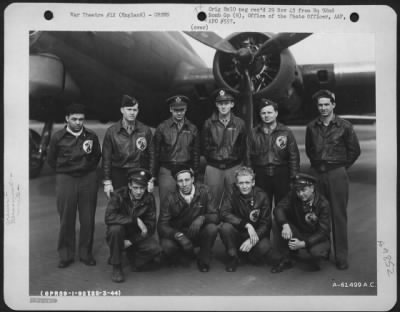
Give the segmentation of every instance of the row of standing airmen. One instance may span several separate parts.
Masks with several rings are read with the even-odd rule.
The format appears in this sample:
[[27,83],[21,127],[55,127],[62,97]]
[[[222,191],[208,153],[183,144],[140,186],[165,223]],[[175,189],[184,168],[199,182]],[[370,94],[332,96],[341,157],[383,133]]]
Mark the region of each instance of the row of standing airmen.
[[[185,116],[190,101],[187,97],[178,95],[167,99],[172,117],[159,124],[153,136],[149,127],[138,121],[139,103],[132,97],[124,94],[121,105],[122,119],[110,127],[106,132],[101,150],[97,134],[83,126],[85,116],[84,107],[76,103],[67,108],[65,128],[55,133],[50,140],[47,163],[56,170],[56,193],[60,224],[58,243],[59,267],[64,269],[75,261],[75,227],[77,210],[80,222],[79,259],[87,265],[97,265],[92,253],[97,193],[96,168],[102,155],[103,179],[104,191],[109,200],[106,211],[107,239],[110,249],[109,264],[113,265],[112,281],[123,282],[121,253],[125,249],[134,270],[142,270],[162,252],[169,262],[180,261],[186,257],[173,255],[180,251],[193,256],[193,244],[201,247],[196,258],[199,271],[209,271],[209,254],[219,228],[229,258],[226,265],[227,271],[235,271],[238,263],[238,250],[248,254],[250,250],[261,249],[265,255],[269,251],[274,273],[292,265],[287,257],[267,246],[263,236],[269,241],[271,226],[271,209],[274,205],[273,237],[278,240],[283,237],[287,249],[293,252],[299,249],[310,250],[322,241],[327,248],[318,249],[319,256],[330,249],[329,239],[331,226],[336,267],[340,269],[348,269],[347,207],[349,187],[347,170],[360,156],[359,142],[351,124],[334,114],[335,94],[327,90],[321,90],[312,96],[321,115],[307,125],[305,147],[311,163],[310,175],[299,173],[299,153],[295,137],[289,128],[277,121],[278,105],[269,99],[261,99],[258,104],[258,112],[261,122],[248,133],[243,120],[232,113],[236,101],[227,89],[216,91],[215,102],[217,110],[204,124],[201,133]],[[151,193],[157,176],[160,198],[159,236],[162,249],[153,236],[156,226],[156,214],[154,197]],[[207,162],[204,177],[204,184],[193,183],[199,171],[200,154],[204,155]],[[286,208],[290,206],[301,211],[301,219],[297,212],[291,213]],[[256,194],[264,194],[260,203]],[[226,223],[232,224],[232,229],[227,229]],[[211,226],[222,221],[218,228]],[[278,210],[280,203],[286,207]]]

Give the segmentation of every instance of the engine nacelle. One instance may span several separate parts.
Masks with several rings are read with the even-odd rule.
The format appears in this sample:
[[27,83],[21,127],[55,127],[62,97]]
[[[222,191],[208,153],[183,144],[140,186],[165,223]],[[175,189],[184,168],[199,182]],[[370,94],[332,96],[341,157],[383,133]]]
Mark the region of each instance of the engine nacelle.
[[[301,72],[298,69],[294,57],[288,49],[283,49],[280,54],[259,55],[248,67],[249,72],[254,88],[253,95],[255,99],[264,97],[276,101],[279,105],[280,114],[293,114],[300,109],[301,104],[302,82]],[[214,57],[213,68],[214,77],[219,85],[230,90],[237,95],[243,90],[243,83],[244,79],[240,61],[236,55],[228,54],[223,52],[217,51]],[[258,50],[261,45],[272,36],[266,33],[248,32],[231,34],[227,39],[236,49],[247,48],[254,52]]]

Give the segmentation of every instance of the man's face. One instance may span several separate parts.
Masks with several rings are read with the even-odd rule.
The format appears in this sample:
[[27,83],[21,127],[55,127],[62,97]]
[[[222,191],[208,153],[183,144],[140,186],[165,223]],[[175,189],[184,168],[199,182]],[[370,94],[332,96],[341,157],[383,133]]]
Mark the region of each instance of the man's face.
[[145,192],[146,188],[147,187],[142,185],[135,183],[137,182],[131,181],[128,185],[131,195],[137,200],[142,198]]
[[312,185],[308,185],[310,186],[305,186],[296,188],[296,193],[299,199],[304,202],[308,202],[311,198],[314,192],[314,186]]
[[223,100],[225,101],[220,101],[216,102],[216,105],[219,113],[223,115],[225,115],[229,113],[234,106],[234,102],[231,100]]
[[170,111],[172,115],[172,118],[176,121],[182,121],[184,119],[185,115],[187,109],[185,108],[170,108]]
[[260,117],[263,123],[270,124],[274,122],[275,122],[278,115],[278,113],[274,108],[272,105],[267,105],[260,110]]
[[252,176],[250,175],[244,175],[240,176],[237,176],[236,180],[236,184],[241,194],[245,195],[249,194],[252,190],[255,184],[255,182]]
[[86,115],[78,113],[80,114],[75,113],[77,114],[71,114],[67,116],[66,117],[66,121],[69,128],[71,130],[74,132],[79,132],[82,128],[84,123],[85,117],[85,116]]
[[317,103],[317,107],[321,116],[323,117],[327,117],[333,114],[333,111],[335,107],[335,103],[333,103],[332,104],[331,99],[323,97],[322,97],[320,98],[319,98]]
[[187,195],[191,193],[194,181],[194,179],[189,172],[184,172],[177,175],[177,184],[179,189],[183,194]]
[[136,105],[132,106],[121,107],[120,111],[121,111],[124,120],[131,122],[135,121],[137,116],[139,112],[139,108],[137,103]]

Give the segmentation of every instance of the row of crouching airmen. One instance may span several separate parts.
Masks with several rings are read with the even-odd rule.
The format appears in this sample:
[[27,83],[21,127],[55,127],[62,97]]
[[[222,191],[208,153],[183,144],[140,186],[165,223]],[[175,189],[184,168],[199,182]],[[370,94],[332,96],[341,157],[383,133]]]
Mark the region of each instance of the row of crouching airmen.
[[[247,134],[244,121],[231,111],[236,101],[228,90],[220,89],[215,94],[216,111],[205,121],[201,133],[185,116],[190,101],[187,97],[178,95],[167,99],[172,117],[159,124],[153,136],[149,127],[138,121],[139,102],[134,98],[124,94],[120,110],[123,117],[106,131],[101,150],[97,134],[83,126],[85,118],[84,107],[76,103],[67,108],[65,128],[52,135],[48,151],[48,164],[56,170],[56,194],[60,225],[58,241],[59,268],[66,268],[75,261],[75,227],[77,210],[80,219],[79,260],[87,265],[97,265],[92,253],[97,195],[97,183],[96,168],[102,156],[104,191],[108,199],[105,217],[107,228],[106,238],[110,251],[108,262],[113,266],[112,281],[123,282],[122,256],[125,252],[133,271],[145,271],[162,263],[186,265],[195,257],[198,269],[202,272],[209,272],[211,252],[218,233],[226,249],[226,271],[234,272],[243,257],[252,262],[270,263],[273,274],[293,266],[293,260],[302,248],[309,253],[309,270],[320,270],[320,259],[328,259],[332,248],[337,269],[348,269],[347,207],[349,187],[347,170],[360,156],[360,146],[352,125],[335,114],[335,95],[328,90],[320,90],[312,97],[321,115],[307,125],[305,142],[306,152],[311,164],[310,173],[299,173],[300,157],[295,137],[289,128],[277,121],[278,111],[277,104],[267,99],[261,99],[258,104],[258,111],[261,122]],[[200,154],[204,155],[206,160],[204,183],[195,182],[199,170]],[[157,225],[156,203],[153,193],[155,180],[159,184],[160,212]],[[159,239],[154,238],[157,228]]]

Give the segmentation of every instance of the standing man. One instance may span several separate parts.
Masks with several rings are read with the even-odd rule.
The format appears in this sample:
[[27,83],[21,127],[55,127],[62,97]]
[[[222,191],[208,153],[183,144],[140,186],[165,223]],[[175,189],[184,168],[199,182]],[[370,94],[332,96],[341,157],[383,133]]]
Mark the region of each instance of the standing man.
[[176,183],[171,173],[175,166],[185,164],[190,166],[196,174],[198,170],[200,156],[199,152],[200,146],[200,137],[196,126],[189,121],[185,116],[189,100],[186,96],[178,95],[166,99],[172,116],[160,124],[157,128],[154,135],[155,149],[155,158],[159,163],[159,171],[158,178],[160,198],[161,203],[170,191],[174,191],[176,187]]
[[313,95],[313,99],[317,104],[320,116],[307,125],[305,146],[307,155],[310,160],[312,169],[315,171],[319,180],[319,187],[322,194],[329,200],[331,208],[333,243],[335,254],[336,265],[338,269],[343,270],[348,269],[348,248],[347,225],[347,208],[349,189],[349,181],[347,170],[357,159],[360,154],[360,146],[358,140],[351,123],[338,117],[334,114],[335,102],[335,95],[331,92],[327,90],[321,90]]
[[243,254],[247,254],[250,261],[254,263],[264,263],[267,258],[275,265],[280,261],[279,257],[273,250],[269,239],[271,227],[271,211],[267,194],[261,189],[255,185],[255,175],[252,169],[247,167],[240,167],[235,174],[236,182],[227,189],[224,196],[221,208],[220,215],[222,223],[219,228],[219,232],[226,249],[229,259],[226,265],[226,271],[231,272],[236,271],[239,257],[239,251]]
[[285,198],[280,201],[274,211],[275,219],[281,232],[279,239],[280,245],[284,252],[285,256],[279,265],[272,268],[272,273],[282,272],[286,268],[290,268],[292,264],[288,257],[290,251],[296,251],[300,249],[305,249],[311,254],[310,264],[313,271],[320,271],[320,260],[327,257],[330,247],[330,243],[329,239],[330,233],[330,227],[329,204],[323,195],[320,194],[315,190],[316,178],[310,175],[300,173],[294,177],[294,189],[289,192]]
[[107,206],[105,216],[105,222],[107,226],[107,240],[110,250],[110,254],[109,263],[113,265],[112,281],[117,282],[124,282],[124,277],[122,267],[122,253],[125,246],[123,241],[128,240],[131,245],[126,249],[126,253],[131,266],[132,271],[141,271],[146,270],[147,265],[160,254],[161,249],[154,236],[156,225],[156,208],[154,196],[146,190],[148,182],[151,178],[151,173],[147,170],[140,168],[134,168],[129,171],[128,176],[128,186],[123,187],[113,192]]
[[101,156],[100,144],[97,135],[92,131],[84,127],[85,114],[84,107],[78,104],[73,104],[66,109],[66,126],[51,137],[47,159],[49,164],[56,172],[56,187],[57,207],[60,218],[60,228],[58,240],[59,268],[65,268],[74,262],[75,250],[75,235],[76,213],[78,209],[80,224],[79,251],[80,261],[90,266],[95,266],[96,262],[92,254],[92,250],[95,221],[95,215],[97,200],[97,178],[96,169]]
[[183,165],[174,167],[173,176],[175,177],[177,187],[175,191],[169,193],[164,201],[161,202],[161,210],[158,225],[158,231],[162,248],[169,262],[173,263],[184,258],[188,259],[194,256],[194,246],[199,246],[200,250],[197,257],[197,265],[200,272],[208,272],[210,268],[211,251],[215,241],[218,231],[218,218],[216,210],[213,204],[212,195],[207,186],[199,183],[194,184],[194,172],[189,166]]
[[[127,175],[128,169],[135,168],[143,168],[147,169],[154,175],[154,147],[150,128],[136,119],[139,112],[139,102],[134,98],[127,95],[123,95],[120,111],[122,115],[122,119],[107,129],[103,142],[102,158],[102,164],[104,175],[104,191],[108,199],[114,190],[127,185]],[[149,188],[152,188],[152,179],[149,183]]]
[[235,116],[231,111],[235,104],[233,95],[227,90],[219,89],[215,98],[217,110],[210,118],[205,121],[202,132],[202,150],[207,161],[204,179],[204,183],[209,186],[216,202],[216,207],[219,207],[223,192],[225,186],[232,184],[235,180],[234,176],[235,172],[245,160],[246,152],[246,131],[244,121],[240,118]]
[[269,199],[270,207],[272,207],[272,201],[274,200],[275,205],[289,192],[290,186],[290,179],[294,177],[299,170],[299,165],[300,159],[298,147],[294,135],[290,129],[277,121],[278,111],[278,106],[275,102],[262,98],[257,109],[262,122],[252,129],[248,139],[248,159],[255,171],[256,178],[255,183],[267,193]]

